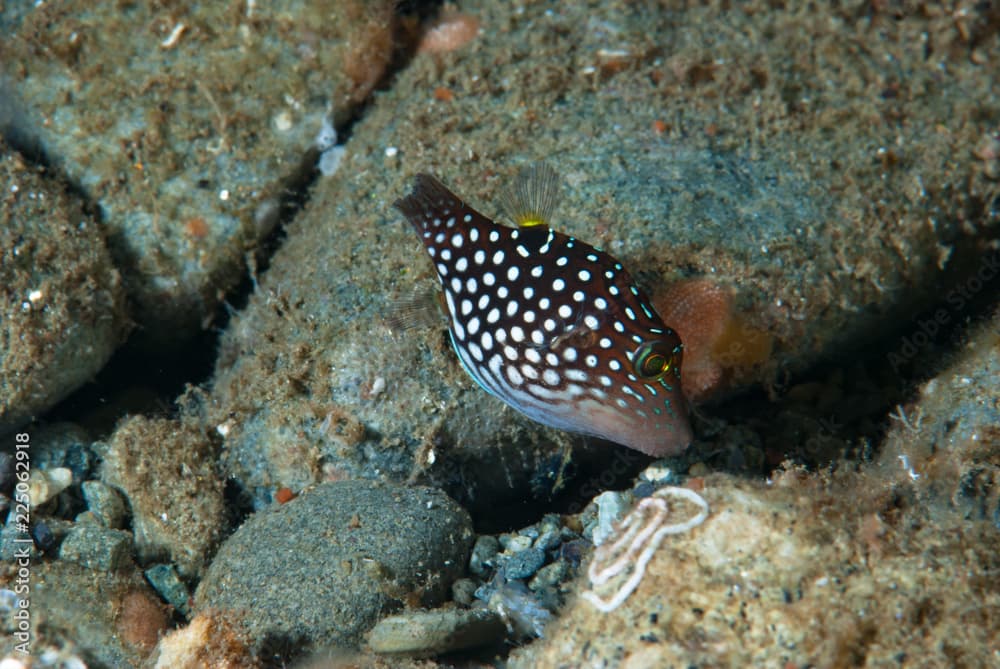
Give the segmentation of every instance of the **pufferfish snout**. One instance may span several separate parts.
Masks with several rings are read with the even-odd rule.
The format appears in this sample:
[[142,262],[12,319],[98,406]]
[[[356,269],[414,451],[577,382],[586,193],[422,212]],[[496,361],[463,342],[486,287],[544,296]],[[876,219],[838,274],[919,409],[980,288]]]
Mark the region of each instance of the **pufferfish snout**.
[[607,439],[656,457],[683,452],[692,437],[680,381],[682,346],[679,336],[662,321],[620,262],[601,250],[550,228],[547,221],[558,195],[558,181],[553,170],[538,165],[523,172],[505,198],[507,213],[519,227],[501,226],[471,208],[433,176],[418,174],[411,193],[394,204],[415,228],[435,266],[443,292],[452,343],[466,371],[483,388],[535,421],[557,428]]

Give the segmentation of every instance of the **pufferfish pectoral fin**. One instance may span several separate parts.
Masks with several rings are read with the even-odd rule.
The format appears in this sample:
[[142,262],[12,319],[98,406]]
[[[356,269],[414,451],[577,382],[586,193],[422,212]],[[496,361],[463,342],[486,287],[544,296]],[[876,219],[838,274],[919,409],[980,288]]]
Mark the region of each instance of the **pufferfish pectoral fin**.
[[415,289],[410,293],[396,298],[389,307],[384,322],[391,334],[396,335],[413,330],[447,326],[447,313],[442,294],[437,286],[426,285]]

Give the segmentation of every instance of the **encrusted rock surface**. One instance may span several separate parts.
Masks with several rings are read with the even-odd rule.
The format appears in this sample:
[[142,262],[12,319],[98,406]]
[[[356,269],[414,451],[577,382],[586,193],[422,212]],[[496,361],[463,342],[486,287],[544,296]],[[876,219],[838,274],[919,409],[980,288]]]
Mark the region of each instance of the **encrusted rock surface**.
[[122,282],[105,245],[104,230],[93,217],[85,213],[80,198],[68,192],[64,184],[42,174],[0,140],[0,272],[0,434],[38,416],[97,374],[123,339],[128,328]]
[[473,539],[470,518],[464,509],[438,490],[420,487],[405,487],[362,481],[347,481],[320,485],[278,508],[256,514],[223,544],[196,593],[196,610],[220,609],[237,615],[259,643],[269,638],[313,645],[337,644],[357,647],[363,634],[384,614],[406,603],[429,606],[441,603],[451,584],[463,571]]

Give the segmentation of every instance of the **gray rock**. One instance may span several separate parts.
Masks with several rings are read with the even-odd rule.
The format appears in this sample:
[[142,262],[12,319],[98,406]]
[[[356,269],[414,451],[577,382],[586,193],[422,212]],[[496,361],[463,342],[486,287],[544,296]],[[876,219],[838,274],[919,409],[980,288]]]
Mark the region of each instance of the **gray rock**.
[[17,521],[17,515],[16,507],[12,507],[5,525],[0,530],[0,560],[9,563],[18,557],[24,555],[26,550],[32,561],[42,558],[41,554],[35,546],[29,533],[23,529]]
[[[33,560],[31,565],[30,588],[31,645],[32,655],[30,666],[69,669],[91,668],[142,667],[149,653],[148,642],[165,630],[157,624],[166,623],[165,615],[155,620],[155,596],[136,569],[113,572],[96,571],[65,560]],[[9,619],[5,617],[3,631],[0,635],[0,658],[22,657],[14,648],[17,640],[6,625]],[[137,609],[128,605],[136,600],[153,605]]]
[[462,578],[455,581],[452,585],[452,600],[461,605],[469,606],[475,599],[475,592],[478,586],[476,582],[468,578]]
[[[498,537],[501,545],[507,552],[514,553],[527,549],[531,546],[534,537],[522,531],[522,533],[505,533]],[[536,531],[535,536],[538,536]]]
[[371,631],[367,639],[371,650],[383,654],[402,654],[418,656],[428,656],[470,648],[497,642],[505,636],[505,627],[499,615],[487,609],[417,611],[383,618]]
[[555,528],[544,531],[535,541],[533,546],[536,548],[545,551],[551,550],[557,547],[561,542],[561,528]]
[[173,564],[159,564],[146,569],[143,574],[160,596],[184,616],[190,617],[190,607],[189,603],[190,593],[186,585],[181,581],[176,569]]
[[452,582],[462,574],[473,539],[470,516],[456,503],[437,489],[396,486],[367,481],[348,481],[321,485],[279,507],[256,514],[223,544],[196,592],[196,612],[211,607],[238,612],[254,639],[279,638],[322,644],[355,645],[380,616],[405,602],[433,606],[443,601]]
[[41,425],[31,433],[32,449],[32,469],[41,468],[66,467],[72,471],[74,481],[84,481],[92,479],[100,459],[100,455],[96,452],[94,442],[86,430],[79,425],[69,422],[55,422]]
[[554,587],[563,581],[568,573],[569,569],[568,565],[565,560],[561,559],[539,568],[534,576],[528,584],[529,590],[536,591],[545,588]]
[[127,510],[124,499],[115,489],[99,481],[93,480],[83,482],[81,486],[84,498],[87,503],[89,511],[94,514],[97,521],[106,527],[114,529],[122,529],[127,515]]
[[175,564],[183,577],[197,577],[202,574],[210,556],[215,551],[226,527],[222,482],[215,467],[216,447],[198,425],[162,418],[133,416],[119,423],[105,448],[101,480],[122,493],[128,501],[138,561],[142,564],[169,562]]
[[497,538],[491,535],[482,535],[477,538],[473,548],[469,563],[469,568],[472,573],[481,576],[487,574],[494,566],[493,561],[500,548],[500,544]]
[[521,579],[530,577],[545,563],[545,554],[543,550],[536,548],[529,548],[504,557],[502,564],[505,576],[509,579]]
[[0,413],[0,432],[10,429],[42,413],[95,375],[104,365],[123,338],[127,329],[122,282],[107,250],[101,228],[93,218],[84,213],[80,200],[66,193],[64,186],[40,175],[0,140],[0,183],[5,185],[0,203],[0,284],[5,298],[0,303]]
[[[447,65],[458,95],[474,105],[421,103],[442,80],[434,59],[418,59],[403,71],[354,129],[344,167],[352,177],[320,181],[249,303],[223,335],[209,411],[214,425],[227,424],[226,470],[264,504],[274,480],[294,488],[315,481],[324,463],[358,477],[425,476],[491,511],[512,500],[541,499],[583,469],[557,466],[562,452],[579,461],[588,441],[538,426],[482,390],[465,372],[440,327],[407,332],[395,339],[380,326],[388,303],[434,281],[434,266],[391,203],[406,194],[416,172],[433,171],[473,208],[499,220],[499,195],[524,163],[546,159],[557,164],[566,184],[552,227],[612,252],[655,298],[668,295],[676,282],[699,277],[733,291],[732,333],[707,355],[723,370],[717,392],[763,382],[770,388],[790,370],[865,344],[897,324],[900,308],[936,300],[950,253],[996,225],[990,204],[996,187],[972,152],[995,125],[980,104],[996,97],[978,65],[960,64],[965,76],[943,76],[912,51],[906,61],[920,81],[909,88],[915,99],[883,98],[887,79],[877,58],[855,68],[804,60],[782,40],[744,38],[784,32],[784,14],[767,12],[737,17],[713,4],[685,5],[685,24],[653,2],[623,14],[617,4],[561,3],[556,11],[548,4],[477,3],[483,38]],[[316,396],[366,428],[353,447],[317,418]],[[815,22],[844,29],[830,47],[848,62],[854,33],[831,9]],[[898,127],[870,120],[893,104],[906,106],[907,122]],[[289,432],[307,435],[304,456],[290,461],[286,452]],[[509,106],[523,104],[549,111],[510,116]],[[455,155],[426,152],[454,140]],[[951,127],[958,113],[975,121]],[[614,454],[622,449],[601,443],[595,447]],[[688,326],[688,314],[669,325]],[[688,346],[683,365],[694,367]]]
[[59,555],[61,559],[73,562],[94,570],[113,572],[122,570],[132,563],[133,540],[131,534],[121,530],[111,529],[92,523],[80,523],[70,531],[61,544]]
[[[394,21],[391,1],[367,2],[356,12],[341,4],[283,0],[248,8],[245,16],[233,17],[223,5],[196,5],[173,17],[141,2],[124,10],[97,3],[70,14],[50,4],[37,5],[21,26],[5,26],[0,52],[12,91],[0,91],[0,98],[16,92],[35,113],[14,119],[17,133],[36,136],[64,172],[96,201],[127,283],[142,337],[164,344],[177,343],[203,326],[228,288],[241,278],[245,250],[274,230],[285,181],[310,165],[302,165],[329,115],[347,118],[378,81],[392,53]],[[202,44],[199,26],[211,26],[212,38]],[[269,77],[254,76],[265,68]],[[104,74],[92,77],[89,68]]]

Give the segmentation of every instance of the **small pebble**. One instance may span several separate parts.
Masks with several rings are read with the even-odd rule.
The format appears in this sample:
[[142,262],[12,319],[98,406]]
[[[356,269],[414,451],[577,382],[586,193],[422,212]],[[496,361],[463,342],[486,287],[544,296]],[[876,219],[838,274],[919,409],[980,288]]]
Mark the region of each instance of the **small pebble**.
[[476,582],[471,579],[463,578],[455,581],[452,585],[452,598],[456,603],[467,606],[471,605],[475,599],[475,594],[477,587]]
[[121,495],[118,491],[99,481],[92,480],[83,482],[81,487],[84,498],[87,503],[89,511],[93,513],[99,523],[109,528],[120,529],[124,526],[127,510],[125,502]]
[[170,564],[157,564],[145,570],[144,574],[149,582],[159,595],[185,617],[190,617],[190,593],[187,587],[181,580],[174,566]]
[[632,504],[631,494],[614,491],[607,491],[594,498],[598,508],[598,515],[597,524],[592,531],[592,540],[595,546],[602,545],[615,531],[614,526],[623,518]]
[[544,551],[552,550],[558,547],[561,542],[560,533],[559,529],[549,529],[542,533],[534,542],[534,548]]
[[678,478],[674,470],[667,466],[660,464],[653,464],[640,473],[640,478],[649,482],[664,485],[677,483]]
[[133,547],[132,535],[124,531],[106,528],[93,523],[84,523],[76,526],[66,537],[62,543],[59,554],[60,558],[77,563],[88,568],[107,572],[118,571],[130,564]]
[[470,557],[469,568],[472,573],[481,576],[486,575],[494,566],[493,560],[499,551],[500,545],[496,537],[489,535],[482,535],[477,538]]
[[40,521],[33,525],[30,532],[35,545],[38,549],[44,553],[48,552],[54,548],[57,542],[55,536],[47,523]]
[[532,538],[525,535],[518,534],[516,535],[501,535],[500,542],[506,551],[513,553],[519,552],[530,548],[532,544]]
[[32,559],[40,558],[41,554],[31,541],[31,537],[26,528],[21,531],[23,524],[18,521],[18,515],[13,507],[8,516],[6,525],[0,531],[0,561],[6,562],[13,561],[24,547],[29,547]]
[[56,496],[72,484],[73,476],[70,469],[63,467],[56,467],[46,470],[33,470],[30,475],[28,493],[31,506],[37,508]]
[[414,611],[384,618],[375,625],[368,636],[368,644],[375,653],[399,655],[430,656],[495,643],[505,636],[505,627],[499,615],[487,609],[442,609],[427,611]]
[[546,514],[538,524],[539,534],[543,534],[550,531],[559,531],[563,526],[558,515],[549,513],[551,514]]
[[647,481],[641,481],[632,489],[633,496],[637,499],[648,497],[654,493],[656,489],[654,485]]
[[560,548],[559,553],[559,558],[566,561],[570,565],[575,567],[579,566],[584,556],[589,552],[591,545],[585,539],[577,538],[563,543]]
[[511,579],[521,579],[531,577],[545,563],[545,552],[540,549],[534,548],[528,548],[505,558],[502,563],[506,578]]
[[518,532],[518,536],[528,538],[532,540],[536,539],[540,535],[540,531],[537,526],[531,525],[522,529]]
[[504,616],[504,621],[510,631],[518,637],[542,637],[544,628],[552,618],[551,612],[546,609],[532,592],[520,581],[506,581],[495,588],[488,602],[489,607]]
[[565,579],[569,571],[569,566],[567,562],[563,560],[558,560],[540,568],[528,584],[529,589],[534,591],[550,587],[555,587]]

